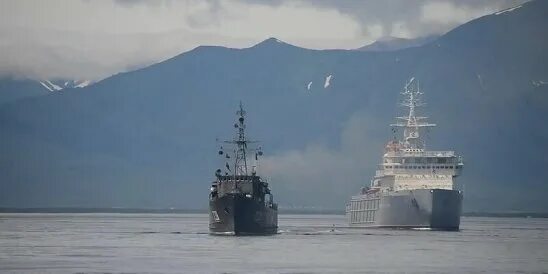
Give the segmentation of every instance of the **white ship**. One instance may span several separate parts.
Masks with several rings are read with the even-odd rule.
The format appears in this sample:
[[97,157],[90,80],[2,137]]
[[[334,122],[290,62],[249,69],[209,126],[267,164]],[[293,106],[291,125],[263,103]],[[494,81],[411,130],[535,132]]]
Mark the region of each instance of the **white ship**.
[[418,82],[412,77],[405,86],[403,94],[405,98],[401,104],[409,109],[407,116],[397,117],[398,122],[390,126],[403,128],[403,140],[392,140],[386,146],[383,160],[371,181],[371,185],[362,189],[358,195],[352,197],[346,208],[347,217],[351,226],[422,228],[441,230],[459,230],[463,195],[457,184],[455,179],[462,172],[463,166],[462,158],[453,151],[430,151],[425,149],[425,143],[420,134],[422,129],[436,126],[425,121],[427,117],[417,116],[416,112],[417,108],[424,105],[420,98],[422,94]]

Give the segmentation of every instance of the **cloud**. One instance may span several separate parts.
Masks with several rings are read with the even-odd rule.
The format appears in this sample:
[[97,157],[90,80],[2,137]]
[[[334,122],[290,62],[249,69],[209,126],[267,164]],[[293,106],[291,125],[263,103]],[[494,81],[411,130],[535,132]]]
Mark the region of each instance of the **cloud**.
[[204,44],[234,47],[248,47],[268,37],[277,37],[289,43],[308,48],[356,48],[387,35],[407,37],[414,37],[443,32],[459,24],[478,16],[523,2],[519,0],[438,1],[434,0],[352,1],[314,0],[289,1],[285,0],[270,1],[248,0],[187,0],[181,1],[159,0],[129,0],[95,1],[54,0],[50,1],[10,0],[0,2],[0,75],[14,75],[23,77],[40,78],[99,79],[116,73],[155,63]]
[[[372,132],[378,132],[378,128],[370,117],[363,112],[357,112],[346,122],[341,134],[341,141],[338,147],[332,148],[320,143],[311,143],[301,150],[286,151],[279,154],[265,157],[261,162],[261,172],[272,182],[276,193],[284,193],[280,204],[300,206],[311,206],[321,204],[333,208],[343,208],[346,200],[363,186],[369,185],[376,166],[381,160],[385,132],[378,134],[372,134]],[[315,193],[315,196],[304,197],[292,195],[291,193]]]
[[210,1],[189,0],[185,1],[74,1],[60,0],[44,2],[22,0],[2,2],[0,33],[0,74],[20,75],[33,78],[47,78],[98,79],[122,71],[157,62],[204,44],[222,45],[232,47],[248,47],[266,38],[274,36],[300,46],[315,48],[322,44],[328,47],[343,47],[348,44],[359,45],[359,25],[351,18],[335,10],[314,8],[299,3],[274,6],[251,4],[228,0]]
[[493,6],[475,7],[465,6],[459,6],[450,2],[431,2],[433,3],[428,3],[422,6],[420,20],[425,23],[429,23],[447,25],[462,23],[481,16],[495,12],[498,10]]
[[[461,24],[478,17],[521,4],[527,0],[416,0],[412,1],[406,0],[376,1],[347,1],[325,0],[305,0],[317,6],[335,9],[356,19],[361,24],[364,35],[373,35],[369,31],[371,25],[379,24],[382,28],[382,36],[396,36],[410,38],[428,36],[434,34],[441,34]],[[258,2],[264,1],[256,0]]]

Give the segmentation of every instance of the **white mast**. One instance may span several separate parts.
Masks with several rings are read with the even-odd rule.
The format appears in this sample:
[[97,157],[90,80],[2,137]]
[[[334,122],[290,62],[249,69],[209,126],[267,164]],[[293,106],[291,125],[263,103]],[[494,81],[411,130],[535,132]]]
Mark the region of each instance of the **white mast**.
[[423,140],[420,137],[420,128],[425,127],[433,127],[437,125],[424,121],[428,117],[416,116],[416,107],[424,106],[426,104],[421,101],[420,97],[423,93],[420,90],[419,84],[413,76],[407,83],[404,88],[404,90],[401,94],[405,96],[405,99],[399,104],[409,108],[409,112],[407,116],[395,118],[403,120],[403,121],[391,125],[391,126],[404,128],[404,140],[403,144],[405,149],[424,149],[425,145]]

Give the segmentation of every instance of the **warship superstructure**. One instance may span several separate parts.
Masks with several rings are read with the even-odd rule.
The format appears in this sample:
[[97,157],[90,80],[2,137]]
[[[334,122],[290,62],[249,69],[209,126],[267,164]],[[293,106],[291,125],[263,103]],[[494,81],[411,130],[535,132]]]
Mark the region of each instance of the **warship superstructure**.
[[[237,112],[238,120],[234,125],[237,131],[236,137],[232,140],[222,142],[231,148],[226,149],[221,146],[218,154],[226,161],[224,173],[220,168],[215,173],[216,180],[211,185],[209,197],[209,229],[211,234],[236,235],[261,235],[277,233],[277,205],[273,200],[273,196],[267,182],[257,175],[257,167],[258,159],[263,153],[260,147],[251,148],[251,144],[257,143],[247,139],[245,135],[245,112],[240,102],[240,108]],[[254,165],[247,165],[254,160]]]
[[461,174],[463,167],[462,157],[458,156],[454,151],[434,151],[426,150],[424,141],[421,137],[421,129],[437,126],[426,121],[426,117],[416,115],[417,108],[424,105],[420,98],[422,94],[417,80],[411,78],[405,86],[402,94],[405,98],[401,104],[409,109],[406,116],[396,118],[400,121],[390,126],[397,128],[403,128],[403,140],[392,140],[386,145],[382,163],[378,167],[369,187],[364,187],[358,195],[353,196],[346,207],[346,211],[350,226],[409,228],[421,228],[437,230],[459,230],[462,207],[463,194],[456,183],[456,177]]

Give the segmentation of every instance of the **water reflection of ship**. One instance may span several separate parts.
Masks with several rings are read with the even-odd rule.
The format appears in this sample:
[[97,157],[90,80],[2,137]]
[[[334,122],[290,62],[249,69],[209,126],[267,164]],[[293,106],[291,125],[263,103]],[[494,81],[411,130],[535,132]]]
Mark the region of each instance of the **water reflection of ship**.
[[426,117],[416,116],[416,108],[423,105],[420,99],[422,93],[416,80],[412,78],[406,85],[402,93],[405,97],[402,105],[409,108],[408,115],[401,117],[396,117],[401,121],[390,126],[404,128],[403,140],[399,141],[395,140],[391,141],[386,145],[382,163],[378,167],[369,187],[364,187],[359,194],[352,197],[346,208],[347,217],[351,226],[378,227],[398,227],[423,228],[445,230],[459,230],[463,196],[461,191],[457,189],[455,179],[462,171],[463,165],[462,158],[451,151],[430,151],[425,149],[425,144],[420,135],[420,129],[432,127],[436,125],[426,122]]
[[[261,148],[251,148],[247,146],[256,142],[247,140],[245,134],[245,112],[241,103],[238,113],[238,122],[233,126],[238,130],[235,139],[223,143],[229,145],[231,149],[220,148],[219,155],[227,160],[225,165],[226,171],[219,169],[215,172],[216,180],[212,183],[209,198],[209,229],[211,234],[244,235],[250,235],[273,234],[277,233],[277,204],[273,202],[273,196],[267,182],[257,175],[256,165],[252,166],[250,171],[248,167],[249,153],[253,154],[254,161],[258,161],[259,157],[263,154]],[[232,161],[230,165],[228,161]]]

